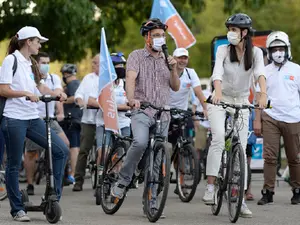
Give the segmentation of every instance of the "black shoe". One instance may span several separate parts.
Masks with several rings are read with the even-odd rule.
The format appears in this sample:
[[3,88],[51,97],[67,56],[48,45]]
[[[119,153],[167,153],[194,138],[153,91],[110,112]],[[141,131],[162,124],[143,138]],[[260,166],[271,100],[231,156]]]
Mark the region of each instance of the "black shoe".
[[179,195],[179,190],[177,185],[176,188],[174,190],[174,194]]
[[27,189],[27,194],[30,195],[34,195],[34,186],[32,184],[28,184]]
[[262,190],[261,193],[262,193],[262,197],[258,202],[257,204],[259,205],[272,204],[273,202],[273,198],[274,192],[267,190]]
[[76,182],[72,190],[74,192],[78,192],[83,190],[81,189],[83,189],[81,184],[77,183]]
[[293,197],[291,199],[291,204],[296,205],[294,204],[299,204],[300,202],[300,189],[299,188],[295,188],[293,191]]

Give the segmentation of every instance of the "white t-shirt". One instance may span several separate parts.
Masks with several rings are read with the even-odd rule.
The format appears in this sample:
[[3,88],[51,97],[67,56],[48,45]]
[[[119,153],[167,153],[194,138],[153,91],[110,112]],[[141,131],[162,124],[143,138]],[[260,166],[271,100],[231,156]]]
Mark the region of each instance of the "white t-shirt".
[[265,69],[262,51],[260,48],[253,46],[253,63],[252,67],[247,71],[245,70],[244,61],[243,57],[240,62],[230,62],[230,47],[227,45],[220,45],[217,50],[216,56],[216,60],[213,72],[212,79],[213,81],[218,80],[222,81],[222,93],[226,96],[243,98],[244,97],[248,98],[250,92],[250,88],[253,81],[251,77],[254,76],[255,82],[261,75],[265,76]]
[[[99,92],[98,88],[99,84],[99,76],[94,73],[90,73],[85,76],[79,86],[76,92],[75,93],[75,99],[80,98],[87,104],[88,102],[89,97],[96,98],[98,98]],[[83,109],[83,113],[82,117],[81,122],[87,124],[96,124],[96,119],[96,115],[98,110],[94,109]],[[99,123],[101,123],[101,118],[98,118],[97,119],[99,119]],[[103,123],[103,118],[102,120],[102,125]]]
[[[39,93],[34,80],[34,75],[31,68],[31,61],[26,59],[17,49],[14,53],[17,59],[17,69],[15,74],[13,77],[13,70],[14,58],[12,55],[8,55],[3,61],[0,75],[0,84],[9,84],[11,89],[15,91],[27,91],[38,95]],[[6,117],[15,119],[24,120],[36,119],[39,118],[38,105],[37,103],[26,100],[24,96],[19,98],[8,98],[6,102],[3,115]]]
[[[44,81],[46,86],[52,90],[53,91],[56,89],[62,89],[61,81],[59,76],[55,74],[48,74],[46,79]],[[40,101],[39,103],[38,101],[38,105],[39,115],[41,117],[45,117],[46,115],[45,103]],[[55,110],[55,106],[56,102],[54,101],[52,101],[48,103],[49,116],[52,117],[54,117]],[[52,75],[52,80],[51,78]],[[53,83],[52,81],[53,78]]]
[[[196,97],[194,92],[192,92],[192,104],[196,106],[196,111],[201,112],[203,112],[203,108],[198,98]],[[210,126],[209,121],[207,120],[203,121],[200,121],[200,125],[201,125],[206,128],[209,128]],[[211,95],[211,91],[209,89],[205,89],[204,91],[203,89],[203,93],[206,99]]]
[[[173,107],[178,108],[183,110],[187,110],[188,108],[188,104],[189,96],[191,89],[201,85],[200,80],[196,73],[194,69],[189,68],[185,68],[180,78],[180,89],[176,92],[172,90],[170,92],[170,98],[169,103],[170,107]],[[190,79],[188,75],[188,73],[190,75]]]
[[[272,108],[264,110],[269,116],[276,120],[281,121],[288,123],[296,123],[300,121],[300,67],[298,64],[288,61],[279,69],[274,63],[272,63],[266,66],[266,75],[267,91],[268,99],[271,100],[271,104]],[[257,90],[259,93],[260,89],[257,84]]]

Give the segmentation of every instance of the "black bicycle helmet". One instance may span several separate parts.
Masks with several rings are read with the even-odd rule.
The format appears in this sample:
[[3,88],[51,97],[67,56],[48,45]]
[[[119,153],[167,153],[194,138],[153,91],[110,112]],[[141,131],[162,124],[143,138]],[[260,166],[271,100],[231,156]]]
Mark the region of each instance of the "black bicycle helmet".
[[250,17],[246,14],[240,13],[236,14],[235,14],[229,17],[225,23],[226,27],[232,26],[240,28],[245,28],[252,29],[252,21]]
[[65,73],[71,74],[75,75],[77,72],[77,68],[75,64],[66,64],[64,65],[63,65],[60,71],[60,72],[64,74]]
[[156,18],[151,18],[153,19],[150,19],[142,24],[141,29],[140,27],[140,32],[142,36],[144,36],[150,31],[154,29],[164,29],[162,30],[166,31],[168,27],[166,24],[162,23],[160,19]]
[[121,52],[117,52],[119,53],[111,53],[111,58],[114,66],[115,65],[121,64],[125,65],[126,64],[126,60],[123,53]]

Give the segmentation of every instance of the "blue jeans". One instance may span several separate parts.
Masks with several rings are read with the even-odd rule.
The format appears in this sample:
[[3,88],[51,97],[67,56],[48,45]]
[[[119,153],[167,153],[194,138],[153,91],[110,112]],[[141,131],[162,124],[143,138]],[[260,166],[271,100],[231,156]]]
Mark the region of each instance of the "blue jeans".
[[3,158],[5,147],[5,142],[2,130],[0,130],[0,166],[1,166]]
[[[27,120],[21,120],[4,117],[1,126],[4,135],[6,146],[7,157],[6,178],[6,186],[11,208],[11,214],[14,218],[17,212],[24,209],[19,188],[18,176],[22,158],[24,142],[26,137],[30,139],[42,147],[46,149],[47,147],[46,130],[46,126],[43,120],[39,119]],[[68,147],[66,146],[61,138],[51,130],[52,144],[53,175],[54,175],[55,190],[59,200],[60,199],[62,187],[62,177],[63,179],[65,165],[68,157],[69,151]]]

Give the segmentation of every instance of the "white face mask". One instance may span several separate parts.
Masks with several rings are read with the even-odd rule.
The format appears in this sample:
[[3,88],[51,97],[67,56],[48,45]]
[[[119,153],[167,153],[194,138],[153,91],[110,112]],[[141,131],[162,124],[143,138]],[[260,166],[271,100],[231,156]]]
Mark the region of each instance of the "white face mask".
[[240,38],[238,33],[237,32],[229,31],[227,34],[227,38],[229,42],[233,45],[238,45],[241,40],[241,38]]
[[277,63],[281,64],[285,59],[285,51],[277,51],[273,53],[272,54],[272,59]]
[[164,37],[159,37],[161,38],[155,38],[153,39],[153,43],[152,48],[157,51],[162,51],[162,45],[166,43],[166,41]]

